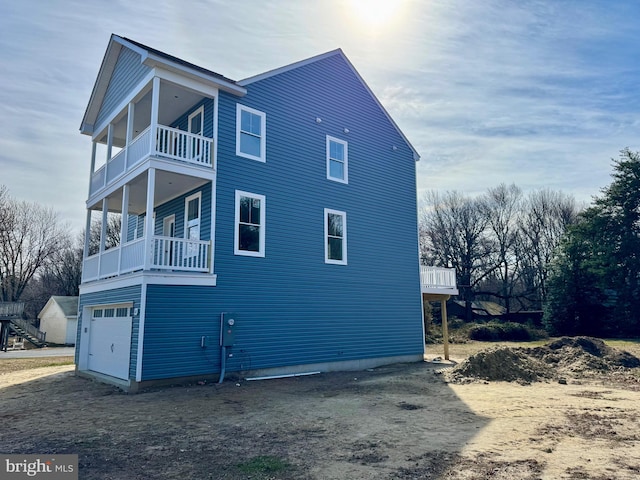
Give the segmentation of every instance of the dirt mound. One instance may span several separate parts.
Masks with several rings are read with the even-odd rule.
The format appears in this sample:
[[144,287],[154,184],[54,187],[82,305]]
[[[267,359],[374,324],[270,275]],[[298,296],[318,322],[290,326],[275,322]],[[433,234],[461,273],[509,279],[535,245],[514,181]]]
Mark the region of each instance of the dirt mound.
[[527,354],[526,348],[493,347],[477,353],[465,360],[445,374],[447,379],[454,382],[463,382],[475,379],[494,381],[512,381],[529,383],[543,379],[553,378],[553,370],[545,363]]
[[529,349],[525,348],[494,347],[481,351],[465,360],[444,375],[449,382],[462,383],[475,380],[504,381],[526,383],[570,376],[591,376],[613,371],[640,367],[640,359],[626,352],[608,346],[601,340],[588,337],[562,337],[543,346]]

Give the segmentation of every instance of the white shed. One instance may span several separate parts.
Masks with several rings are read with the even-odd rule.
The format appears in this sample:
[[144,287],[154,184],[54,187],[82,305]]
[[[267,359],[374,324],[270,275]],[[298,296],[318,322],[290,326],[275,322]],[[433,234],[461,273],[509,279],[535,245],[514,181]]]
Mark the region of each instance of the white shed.
[[38,315],[40,322],[40,330],[46,333],[46,342],[53,343],[71,345],[75,345],[76,341],[77,325],[78,296],[52,296],[43,308]]

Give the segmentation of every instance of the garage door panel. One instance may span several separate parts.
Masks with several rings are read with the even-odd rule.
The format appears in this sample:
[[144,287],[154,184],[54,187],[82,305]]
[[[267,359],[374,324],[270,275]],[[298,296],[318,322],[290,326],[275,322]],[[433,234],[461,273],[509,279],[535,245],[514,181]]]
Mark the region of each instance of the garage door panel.
[[128,379],[129,374],[132,322],[131,317],[92,317],[90,332],[88,369],[100,373],[123,379]]

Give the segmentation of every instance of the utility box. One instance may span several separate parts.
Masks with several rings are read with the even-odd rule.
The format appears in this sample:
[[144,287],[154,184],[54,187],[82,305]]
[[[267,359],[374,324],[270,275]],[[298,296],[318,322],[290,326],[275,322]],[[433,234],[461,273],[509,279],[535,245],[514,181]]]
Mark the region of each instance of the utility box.
[[221,346],[228,347],[232,346],[235,342],[235,328],[237,321],[237,315],[234,313],[225,313],[227,312],[221,314],[221,334],[220,338]]

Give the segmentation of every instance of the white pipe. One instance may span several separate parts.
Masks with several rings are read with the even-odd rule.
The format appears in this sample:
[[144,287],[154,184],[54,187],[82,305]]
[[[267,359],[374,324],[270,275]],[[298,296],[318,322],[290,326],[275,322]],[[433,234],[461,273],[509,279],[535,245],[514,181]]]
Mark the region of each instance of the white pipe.
[[288,374],[277,375],[267,376],[256,377],[246,378],[245,380],[249,381],[260,380],[277,379],[282,378],[286,378],[302,376],[306,376],[318,374],[323,373],[320,371],[315,371],[311,372],[308,372]]

